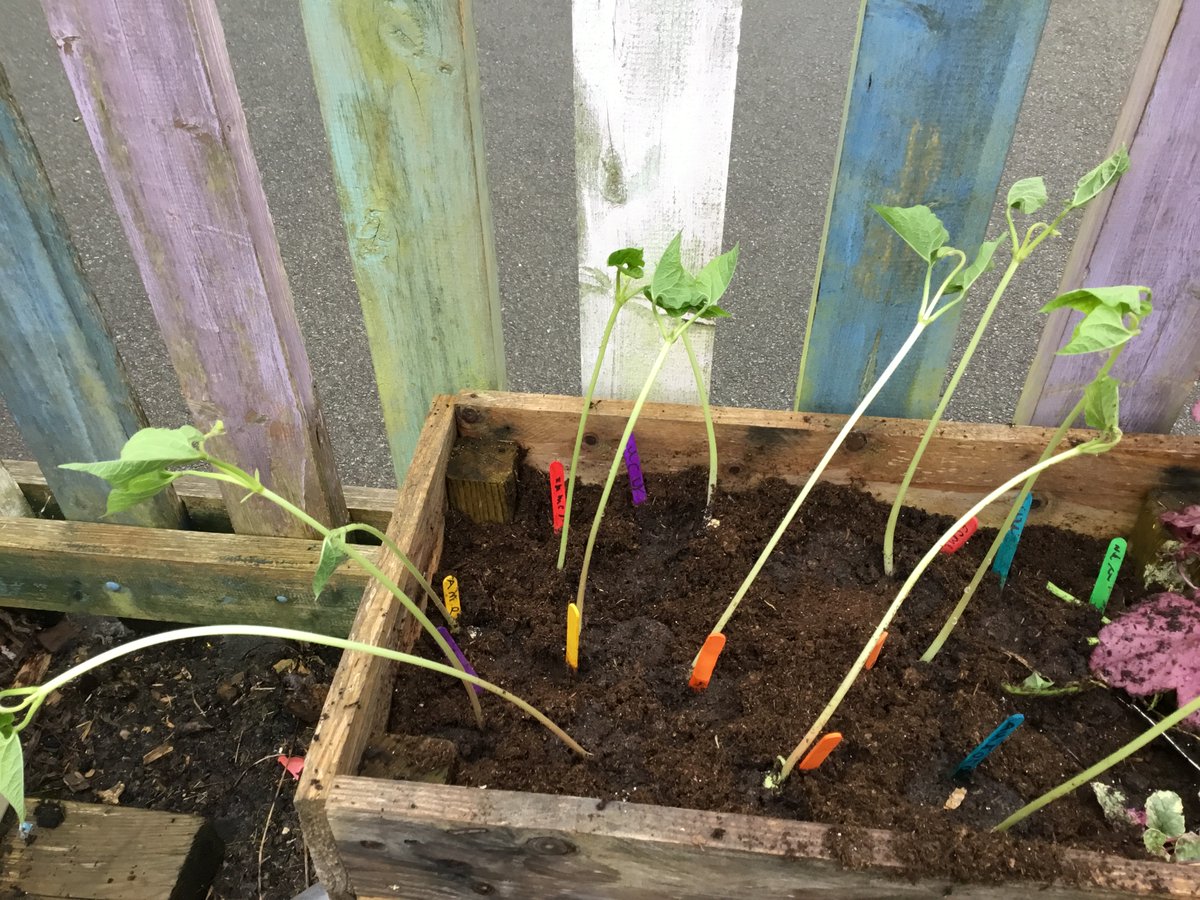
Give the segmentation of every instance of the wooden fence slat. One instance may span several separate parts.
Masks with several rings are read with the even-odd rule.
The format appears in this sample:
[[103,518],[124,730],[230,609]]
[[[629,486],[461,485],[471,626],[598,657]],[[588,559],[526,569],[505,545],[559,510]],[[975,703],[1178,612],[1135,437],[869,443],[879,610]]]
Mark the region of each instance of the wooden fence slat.
[[[81,267],[34,144],[16,106],[4,72],[0,68],[0,323],[0,389],[28,447],[41,463],[67,517],[95,521],[104,515],[108,489],[97,478],[56,468],[61,463],[115,457],[127,438],[147,424]],[[176,528],[182,522],[182,507],[171,491],[115,518],[115,522]]]
[[[848,413],[855,407],[915,325],[925,266],[870,208],[870,204],[930,206],[945,222],[953,244],[971,253],[982,241],[1049,5],[1047,0],[939,0],[918,4],[897,0],[865,0],[843,139],[801,365],[798,408],[806,411]],[[960,311],[953,311],[930,328],[871,407],[871,414],[922,418],[930,415],[940,394]]]
[[[49,24],[196,424],[204,428],[222,418],[229,433],[220,451],[250,471],[259,468],[264,482],[320,520],[336,525],[346,521],[346,509],[255,160],[213,0],[42,0]],[[281,510],[261,504],[240,505],[241,494],[232,488],[224,494],[238,532],[295,535],[307,531]]]
[[[652,264],[677,232],[683,230],[683,261],[692,268],[722,251],[726,187],[732,127],[742,0],[573,0],[573,32],[582,385],[587,386],[612,303],[612,270],[605,265],[611,251],[628,246],[643,246]],[[595,395],[632,399],[640,390],[662,342],[647,305],[626,305],[613,333]],[[655,400],[697,403],[699,398],[685,351],[674,347],[651,395]],[[713,327],[697,324],[689,334],[708,385],[711,381]]]
[[[1143,324],[1143,332],[1123,353],[1113,373],[1122,382],[1121,423],[1127,431],[1168,433],[1182,411],[1200,374],[1200,216],[1200,56],[1200,4],[1161,0],[1113,138],[1113,146],[1129,145],[1132,165],[1113,191],[1089,209],[1065,270],[1059,290],[1124,283],[1144,284],[1154,290],[1154,312]],[[1078,319],[1064,310],[1050,314],[1014,418],[1018,424],[1058,424],[1078,399],[1081,389],[1093,378],[1099,363],[1093,355],[1056,357]]]
[[343,0],[303,0],[301,5],[315,81],[325,126],[397,479],[401,484],[433,395],[463,388],[502,387],[506,379],[490,202],[486,182],[474,28],[469,0],[400,0],[385,4]]

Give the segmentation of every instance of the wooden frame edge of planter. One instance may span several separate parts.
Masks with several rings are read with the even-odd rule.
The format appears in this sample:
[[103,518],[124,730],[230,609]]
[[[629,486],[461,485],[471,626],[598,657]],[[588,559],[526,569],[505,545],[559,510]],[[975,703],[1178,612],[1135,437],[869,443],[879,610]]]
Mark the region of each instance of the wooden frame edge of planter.
[[[483,828],[478,819],[504,791],[482,791],[477,809],[459,797],[478,793],[468,789],[355,778],[363,750],[372,735],[385,729],[395,667],[371,657],[346,654],[335,676],[295,800],[319,877],[332,897],[350,896],[351,884],[344,862],[367,866],[366,873],[384,871],[352,846],[351,832],[363,824],[360,813],[379,821],[389,810],[410,825],[419,799],[430,799],[429,816],[451,819],[450,809],[461,809],[465,818],[445,827],[452,836],[466,838]],[[491,437],[521,444],[528,464],[545,471],[551,459],[569,460],[581,403],[579,398],[478,391],[436,397],[397,503],[389,534],[422,569],[432,572],[438,564],[446,501],[445,470],[456,437]],[[1039,503],[1029,520],[1106,536],[1132,528],[1146,493],[1157,488],[1200,488],[1200,438],[1132,434],[1110,453],[1077,463],[1050,469],[1039,482]],[[938,428],[910,494],[914,506],[955,517],[999,482],[1035,462],[1053,430],[1044,428],[946,423]],[[713,410],[721,461],[720,486],[741,487],[770,474],[796,481],[806,476],[846,419],[840,416],[718,408]],[[864,417],[826,473],[829,481],[856,484],[887,500],[892,496],[922,432],[923,422]],[[636,433],[646,472],[677,471],[707,462],[707,445],[699,408],[670,404],[646,404]],[[1098,887],[1135,894],[1162,891],[1190,896],[1200,891],[1200,871],[1084,854]],[[604,399],[593,403],[579,473],[585,481],[597,481],[608,466],[632,404]],[[373,584],[367,588],[351,634],[358,640],[409,647],[417,633],[386,591]],[[603,818],[595,800],[515,794],[532,802],[530,825],[544,828],[557,803],[592,804],[581,821]],[[831,827],[755,818],[749,821],[807,839],[777,856],[808,856],[817,828],[823,836]],[[658,814],[636,844],[671,833],[677,811],[625,803],[640,815]],[[690,834],[674,843],[705,847],[704,837]],[[1004,514],[998,503],[982,519],[986,525]],[[384,572],[399,579],[399,566],[388,560]],[[882,851],[870,864],[888,866],[890,857]],[[629,851],[634,837],[610,836]],[[508,826],[498,818],[488,822],[499,831]],[[1070,440],[1085,440],[1087,432],[1072,432]],[[894,894],[904,885],[889,881]],[[1071,892],[1045,896],[1079,897]]]

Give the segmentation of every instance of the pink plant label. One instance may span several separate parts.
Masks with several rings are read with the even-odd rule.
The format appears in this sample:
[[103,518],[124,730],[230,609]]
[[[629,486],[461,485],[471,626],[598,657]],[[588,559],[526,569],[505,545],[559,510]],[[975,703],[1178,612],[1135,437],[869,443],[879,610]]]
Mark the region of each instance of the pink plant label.
[[957,530],[941,549],[942,553],[949,554],[954,553],[962,547],[976,531],[978,527],[978,521],[977,517],[973,517],[958,530]]
[[1111,540],[1090,598],[1090,604],[1103,614],[1109,600],[1127,548],[1126,540],[1118,537]]
[[553,527],[555,533],[561,532],[564,523],[566,506],[566,488],[564,467],[560,461],[556,460],[550,463],[549,472]]
[[299,780],[305,764],[305,758],[300,756],[292,756],[278,755],[277,760],[295,780]]
[[623,456],[629,478],[633,504],[639,505],[646,501],[647,497],[639,454],[637,448],[635,437],[631,434]]
[[[438,626],[437,630],[445,640],[467,674],[478,677],[476,672],[468,661],[464,654],[455,641],[448,629],[444,626]],[[470,685],[477,695],[483,695],[484,689],[477,685]]]

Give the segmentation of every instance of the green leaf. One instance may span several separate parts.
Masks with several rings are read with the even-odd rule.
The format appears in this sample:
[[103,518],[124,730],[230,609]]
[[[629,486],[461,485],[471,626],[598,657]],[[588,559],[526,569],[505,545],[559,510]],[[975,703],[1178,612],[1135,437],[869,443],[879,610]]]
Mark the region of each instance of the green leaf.
[[1114,182],[1129,168],[1130,162],[1127,150],[1123,147],[1081,178],[1078,182],[1070,206],[1074,208],[1084,205]]
[[1154,828],[1148,828],[1143,834],[1143,839],[1144,845],[1148,851],[1164,859],[1170,859],[1170,855],[1165,846],[1170,837],[1158,829]]
[[1042,207],[1047,201],[1048,197],[1047,191],[1042,177],[1037,176],[1018,180],[1011,186],[1007,196],[1007,204],[1010,208],[1014,208],[1025,214],[1032,214]]
[[643,248],[635,248],[631,247],[617,250],[610,254],[607,260],[607,265],[616,268],[623,274],[634,279],[641,279],[644,274],[644,253]]
[[0,734],[0,794],[16,812],[19,821],[25,821],[24,769],[23,753],[18,733],[13,729],[10,721],[5,725]]
[[1109,350],[1125,343],[1135,336],[1138,332],[1129,328],[1125,323],[1123,315],[1118,311],[1106,306],[1098,306],[1077,323],[1067,344],[1057,351],[1057,355],[1075,355]]
[[1177,837],[1173,850],[1173,859],[1177,862],[1200,862],[1200,835],[1192,833],[1186,833]]
[[993,267],[993,257],[996,250],[1004,238],[998,238],[993,241],[983,242],[973,263],[958,273],[946,289],[946,293],[963,292],[967,291],[980,276]]
[[1022,683],[1022,687],[1031,690],[1038,691],[1053,687],[1054,681],[1043,676],[1035,672],[1026,678]]
[[1118,789],[1098,782],[1091,782],[1091,786],[1108,822],[1114,825],[1119,826],[1130,824],[1133,820],[1128,810],[1128,800],[1125,794]]
[[890,225],[895,232],[927,262],[933,261],[936,251],[945,244],[949,236],[947,231],[940,220],[927,206],[921,205],[910,207],[893,207],[873,205],[873,209]]
[[696,277],[696,281],[705,300],[710,304],[715,304],[725,292],[734,274],[739,254],[739,248],[736,244],[731,250],[714,258],[702,268]]
[[1101,305],[1141,319],[1149,315],[1152,309],[1150,289],[1144,286],[1130,285],[1084,288],[1071,291],[1058,296],[1043,307],[1041,312],[1047,313],[1060,308],[1068,307],[1087,314]]
[[1051,697],[1063,696],[1080,692],[1084,689],[1085,683],[1077,682],[1057,686],[1055,682],[1035,672],[1026,678],[1020,685],[1002,684],[1002,689],[1007,693],[1020,696]]
[[1185,824],[1182,801],[1177,793],[1170,791],[1156,791],[1146,800],[1146,823],[1148,829],[1156,829],[1171,839],[1177,838],[1185,832]]
[[694,307],[701,294],[695,279],[684,269],[680,257],[681,242],[682,236],[679,232],[668,245],[655,268],[649,289],[650,300],[670,314],[678,316]]
[[349,557],[345,545],[345,528],[340,528],[331,531],[325,538],[322,544],[320,557],[314,574],[312,588],[315,597],[319,597],[324,588],[342,561]]
[[110,492],[107,499],[106,516],[121,512],[155,496],[175,480],[181,473],[160,470],[146,473],[131,479],[122,486],[114,487]]
[[1106,432],[1117,429],[1119,417],[1119,382],[1108,375],[1095,380],[1086,387],[1084,394],[1085,403],[1084,412],[1085,422],[1090,427]]
[[732,315],[721,307],[714,304],[709,304],[704,309],[704,314],[705,318],[715,319],[720,318],[732,318]]
[[146,428],[139,431],[128,440],[121,451],[119,459],[92,463],[65,463],[59,468],[90,473],[106,480],[115,487],[124,487],[141,476],[176,466],[203,460],[203,456],[198,449],[198,445],[206,436],[192,426],[183,426],[176,429]]

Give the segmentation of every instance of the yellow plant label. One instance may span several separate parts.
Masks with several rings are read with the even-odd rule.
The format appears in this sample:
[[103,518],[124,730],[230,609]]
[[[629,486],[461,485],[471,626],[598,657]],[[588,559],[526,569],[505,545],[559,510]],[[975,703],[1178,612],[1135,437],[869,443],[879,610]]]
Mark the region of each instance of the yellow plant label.
[[447,575],[443,581],[443,595],[447,610],[451,617],[456,621],[460,618],[462,608],[458,583],[454,575]]
[[579,648],[581,625],[581,617],[578,607],[575,603],[569,603],[567,612],[566,660],[571,669],[577,671],[578,667]]

